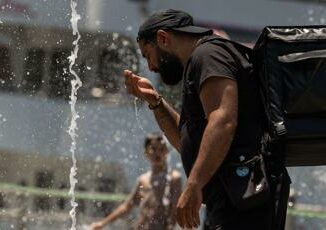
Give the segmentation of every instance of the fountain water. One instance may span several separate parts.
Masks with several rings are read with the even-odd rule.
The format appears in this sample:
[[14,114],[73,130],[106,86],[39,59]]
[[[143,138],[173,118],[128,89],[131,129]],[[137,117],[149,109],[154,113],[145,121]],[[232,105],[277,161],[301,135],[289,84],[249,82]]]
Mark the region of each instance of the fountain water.
[[[171,206],[171,200],[168,198],[172,197],[170,196],[171,192],[171,186],[173,175],[173,170],[171,166],[171,155],[172,147],[165,135],[163,137],[166,144],[170,153],[169,154],[167,157],[167,165],[168,167],[166,177],[166,182],[164,190],[164,193],[162,198],[162,202],[165,207],[165,214],[168,215],[169,209],[170,204]],[[170,219],[169,221],[171,221]]]
[[134,106],[135,114],[138,125],[141,130],[145,133],[145,131],[142,125],[140,120],[138,108],[137,104],[139,99],[136,97],[134,99]]
[[71,217],[72,223],[71,230],[76,230],[76,208],[78,204],[75,200],[75,186],[77,182],[78,182],[76,178],[77,172],[77,162],[75,154],[76,148],[76,139],[77,135],[76,132],[77,128],[77,124],[76,120],[77,120],[79,116],[75,108],[77,100],[77,93],[78,89],[82,86],[82,83],[76,72],[73,69],[73,67],[77,58],[79,48],[78,43],[79,39],[81,38],[80,34],[78,30],[78,20],[82,17],[76,12],[77,3],[75,0],[71,0],[71,20],[70,20],[72,27],[73,31],[73,35],[78,37],[73,41],[73,50],[71,54],[68,58],[70,63],[69,68],[69,72],[73,75],[74,79],[71,80],[71,93],[70,98],[71,112],[72,116],[70,126],[68,132],[72,140],[70,150],[72,158],[72,166],[70,172],[70,187],[69,194],[71,197],[71,201],[70,201],[72,208],[69,213]]

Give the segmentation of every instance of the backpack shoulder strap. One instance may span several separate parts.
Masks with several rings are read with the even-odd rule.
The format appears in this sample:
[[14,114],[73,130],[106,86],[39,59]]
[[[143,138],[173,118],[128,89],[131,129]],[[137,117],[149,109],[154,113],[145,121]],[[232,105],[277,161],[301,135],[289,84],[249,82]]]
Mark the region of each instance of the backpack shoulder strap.
[[237,58],[237,60],[242,67],[246,69],[249,68],[253,68],[254,60],[254,53],[253,49],[242,44],[238,42],[234,41],[221,37],[217,35],[213,35],[211,36],[206,38],[201,42],[198,44],[202,44],[208,42],[215,42],[213,41],[219,42],[222,44],[227,44],[227,43],[231,44],[236,48],[236,52],[239,52],[238,55],[243,56],[245,55],[245,58]]

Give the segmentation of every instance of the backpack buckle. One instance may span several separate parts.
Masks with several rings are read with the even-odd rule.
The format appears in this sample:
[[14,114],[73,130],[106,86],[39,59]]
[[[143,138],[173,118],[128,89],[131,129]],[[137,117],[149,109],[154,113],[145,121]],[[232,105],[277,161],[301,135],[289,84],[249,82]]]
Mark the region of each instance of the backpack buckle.
[[274,124],[274,129],[276,133],[277,136],[280,137],[286,135],[287,132],[283,121],[279,122]]

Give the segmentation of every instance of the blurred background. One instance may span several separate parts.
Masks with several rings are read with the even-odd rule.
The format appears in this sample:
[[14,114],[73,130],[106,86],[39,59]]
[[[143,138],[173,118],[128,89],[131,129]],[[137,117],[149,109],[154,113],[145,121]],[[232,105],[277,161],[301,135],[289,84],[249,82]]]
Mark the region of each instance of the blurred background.
[[[139,24],[149,15],[156,10],[170,8],[185,10],[193,15],[196,23],[213,29],[222,35],[227,35],[232,39],[252,47],[263,28],[268,25],[302,25],[325,24],[326,16],[326,1],[322,0],[175,0],[77,0],[77,10],[81,17],[78,25],[81,36],[75,69],[84,84],[78,91],[77,111],[81,117],[77,120],[78,128],[77,149],[76,153],[78,170],[77,197],[78,204],[77,215],[78,229],[87,229],[87,225],[107,214],[122,201],[132,188],[138,175],[148,170],[149,166],[143,155],[143,142],[145,134],[159,130],[146,104],[128,95],[123,86],[122,71],[127,68],[150,78],[168,100],[178,109],[180,105],[180,87],[169,88],[164,86],[156,75],[148,72],[146,62],[142,59],[135,40]],[[71,53],[74,39],[70,23],[71,14],[70,0],[0,0],[0,229],[67,229],[70,225],[69,211],[70,207],[68,192],[71,161],[70,150],[71,140],[67,132],[71,117],[69,99],[71,89],[68,57]],[[326,229],[326,167],[321,167],[290,168],[293,190],[289,210],[287,230],[300,229]],[[137,209],[134,214],[118,221],[107,229],[128,229],[137,214]],[[171,147],[170,167],[177,169],[183,173],[179,157]]]

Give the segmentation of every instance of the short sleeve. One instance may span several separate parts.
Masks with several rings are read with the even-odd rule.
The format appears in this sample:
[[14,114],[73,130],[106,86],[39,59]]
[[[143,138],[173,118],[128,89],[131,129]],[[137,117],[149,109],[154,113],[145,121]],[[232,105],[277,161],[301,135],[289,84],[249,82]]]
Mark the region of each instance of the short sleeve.
[[212,44],[203,44],[197,48],[194,53],[191,59],[191,65],[190,74],[195,82],[195,86],[198,94],[202,85],[208,78],[213,77],[223,77],[232,79],[236,80],[237,75],[238,71],[238,66],[234,56],[231,51],[231,50],[226,47],[221,46]]

